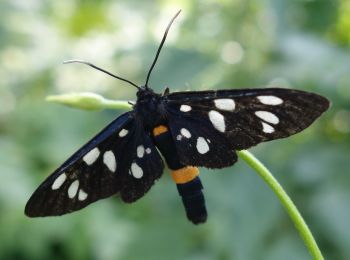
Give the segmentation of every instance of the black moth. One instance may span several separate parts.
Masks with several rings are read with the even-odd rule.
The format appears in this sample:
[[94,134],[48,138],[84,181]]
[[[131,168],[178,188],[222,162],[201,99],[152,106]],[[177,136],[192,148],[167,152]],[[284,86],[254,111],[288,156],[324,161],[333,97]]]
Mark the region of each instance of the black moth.
[[320,95],[297,90],[276,88],[254,89],[239,89],[212,91],[184,92],[169,93],[167,88],[162,95],[153,92],[148,83],[151,72],[157,60],[171,24],[178,15],[180,10],[169,23],[149,72],[144,86],[139,86],[127,80],[114,75],[89,63],[81,61],[69,61],[84,63],[119,79],[127,82],[138,88],[137,99],[132,111],[125,113],[116,119],[74,154],[39,186],[26,205],[25,214],[31,217],[63,215],[83,208],[91,203],[118,193],[124,202],[131,203],[142,197],[162,174],[164,167],[161,154],[169,167],[183,201],[188,219],[196,224],[206,222],[207,214],[198,167],[221,168],[233,165],[237,160],[236,150],[246,149],[262,142],[287,137],[305,129],[329,107],[329,101]]

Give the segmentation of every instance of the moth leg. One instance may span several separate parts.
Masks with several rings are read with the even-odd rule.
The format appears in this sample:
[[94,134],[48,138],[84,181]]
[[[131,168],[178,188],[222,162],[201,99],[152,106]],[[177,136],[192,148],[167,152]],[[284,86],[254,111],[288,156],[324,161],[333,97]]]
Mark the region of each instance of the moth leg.
[[204,223],[207,218],[207,213],[204,196],[202,190],[203,190],[203,186],[199,177],[199,171],[197,167],[188,166],[181,164],[177,154],[175,144],[167,126],[159,125],[153,129],[153,137],[158,148],[164,157],[169,167],[172,171],[172,177],[177,186],[178,191],[182,199],[188,219],[195,224]]

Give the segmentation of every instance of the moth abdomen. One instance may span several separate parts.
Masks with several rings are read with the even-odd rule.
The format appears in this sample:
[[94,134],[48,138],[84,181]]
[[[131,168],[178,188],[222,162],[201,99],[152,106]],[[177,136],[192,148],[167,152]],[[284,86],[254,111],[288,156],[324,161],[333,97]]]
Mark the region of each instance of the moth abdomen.
[[179,159],[174,141],[168,127],[164,125],[159,125],[153,129],[153,134],[156,144],[171,170],[172,177],[177,186],[178,192],[182,199],[188,219],[195,224],[204,223],[207,218],[207,213],[204,196],[202,191],[203,187],[199,177],[199,171],[197,167],[187,166],[182,164]]
[[206,208],[204,195],[202,191],[203,190],[203,186],[199,177],[199,171],[197,167],[186,166],[184,168],[172,171],[172,176],[177,186],[178,191],[181,197],[185,208],[188,219],[194,224],[198,224],[206,222],[207,216],[207,212]]

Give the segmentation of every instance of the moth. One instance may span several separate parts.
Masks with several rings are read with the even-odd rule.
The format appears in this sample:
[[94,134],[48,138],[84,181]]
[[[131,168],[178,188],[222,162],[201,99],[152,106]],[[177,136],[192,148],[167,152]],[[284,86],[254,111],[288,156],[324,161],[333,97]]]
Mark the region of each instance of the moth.
[[249,148],[263,142],[288,137],[305,129],[329,107],[329,100],[319,95],[294,89],[270,88],[238,89],[178,92],[171,93],[167,87],[163,94],[155,93],[148,85],[151,73],[157,61],[171,25],[180,12],[178,11],[167,27],[147,76],[145,84],[141,86],[113,74],[85,61],[73,60],[68,62],[77,62],[85,64],[130,84],[137,88],[137,100],[132,109],[118,117],[69,158],[40,185],[30,198],[25,208],[25,214],[30,217],[56,216],[79,210],[98,200],[118,194],[124,202],[131,203],[143,197],[161,176],[166,162],[183,202],[188,219],[195,224],[204,223],[208,217],[198,167],[215,168],[229,167],[237,161],[236,151]]

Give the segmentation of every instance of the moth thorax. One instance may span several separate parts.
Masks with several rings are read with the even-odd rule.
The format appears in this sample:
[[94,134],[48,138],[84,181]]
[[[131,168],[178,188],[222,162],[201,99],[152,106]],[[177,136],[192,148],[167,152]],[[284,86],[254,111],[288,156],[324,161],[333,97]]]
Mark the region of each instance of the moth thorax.
[[143,122],[144,125],[148,128],[153,129],[154,126],[159,124],[162,123],[163,119],[162,118],[161,99],[160,95],[154,93],[153,91],[149,90],[143,90],[138,93],[138,97],[135,109],[138,115],[142,118]]

